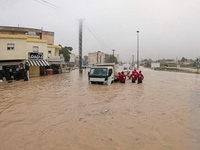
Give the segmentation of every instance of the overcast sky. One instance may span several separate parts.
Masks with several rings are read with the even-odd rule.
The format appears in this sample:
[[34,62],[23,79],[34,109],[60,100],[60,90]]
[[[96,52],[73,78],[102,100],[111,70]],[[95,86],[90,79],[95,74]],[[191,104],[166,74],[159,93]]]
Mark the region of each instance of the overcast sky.
[[78,20],[81,18],[84,19],[83,28],[83,55],[87,55],[90,52],[101,51],[112,54],[112,49],[115,49],[115,53],[119,54],[121,60],[126,61],[131,61],[131,55],[137,55],[137,37],[136,30],[140,31],[139,36],[140,41],[139,43],[140,59],[151,58],[154,60],[163,58],[180,59],[183,57],[194,59],[200,56],[200,0],[44,0],[0,0],[0,26],[15,26],[37,28],[49,31],[53,31],[55,34],[55,44],[60,44],[64,46],[69,46],[73,47],[73,53],[78,54],[78,32],[79,24]]

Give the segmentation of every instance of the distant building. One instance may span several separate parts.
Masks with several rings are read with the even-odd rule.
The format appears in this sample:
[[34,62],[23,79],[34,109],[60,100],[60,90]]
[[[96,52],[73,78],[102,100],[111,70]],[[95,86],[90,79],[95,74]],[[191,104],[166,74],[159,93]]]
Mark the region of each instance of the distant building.
[[161,66],[170,67],[177,67],[177,64],[175,60],[171,59],[165,59],[167,60],[163,59],[161,60],[159,60]]
[[88,53],[88,62],[89,66],[92,66],[97,64],[101,64],[105,62],[105,54],[103,52],[100,51],[96,52]]
[[76,61],[76,55],[74,54],[70,54],[70,58],[69,62],[75,63]]
[[140,64],[142,66],[147,67],[151,67],[151,62],[154,62],[150,59],[145,59],[141,61]]
[[151,63],[151,68],[155,68],[160,67],[160,62],[151,62],[150,65]]
[[183,61],[180,61],[178,62],[180,67],[193,67],[195,63],[195,61],[193,60],[187,60]]
[[[107,54],[100,51],[96,51],[98,52],[94,52],[88,53],[88,60],[89,66],[92,66],[98,64],[107,63],[111,63],[110,61],[114,62],[113,61],[113,59],[111,61],[111,57],[113,58],[113,54]],[[119,60],[119,54],[114,54],[117,60],[118,63]]]
[[71,66],[78,66],[79,64],[78,65],[79,60],[79,56],[74,54],[70,54],[70,59],[68,65]]

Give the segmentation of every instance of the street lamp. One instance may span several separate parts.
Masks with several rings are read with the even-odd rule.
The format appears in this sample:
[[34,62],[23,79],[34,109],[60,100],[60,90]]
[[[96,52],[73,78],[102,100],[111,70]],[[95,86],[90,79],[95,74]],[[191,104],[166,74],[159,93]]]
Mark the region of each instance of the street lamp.
[[115,49],[111,50],[113,51],[113,64],[114,62],[114,53]]
[[139,31],[135,31],[137,32],[137,70],[139,70]]

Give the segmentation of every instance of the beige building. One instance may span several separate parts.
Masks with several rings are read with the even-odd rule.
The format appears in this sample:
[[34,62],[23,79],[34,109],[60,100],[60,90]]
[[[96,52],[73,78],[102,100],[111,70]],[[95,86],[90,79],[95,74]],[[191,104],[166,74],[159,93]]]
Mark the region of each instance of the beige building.
[[48,52],[47,56],[47,60],[48,62],[51,66],[51,68],[55,68],[56,66],[56,68],[60,66],[60,65],[64,65],[65,63],[65,61],[63,55],[60,56],[59,52],[61,48],[60,46],[56,45],[47,45]]
[[0,70],[4,70],[5,71],[10,70],[10,71],[18,69],[19,67],[23,67],[25,70],[25,64],[29,69],[30,77],[44,75],[45,73],[45,69],[50,68],[50,64],[51,65],[55,64],[58,65],[62,62],[61,61],[59,54],[60,46],[54,45],[54,34],[53,32],[43,31],[39,29],[12,27],[0,26]]
[[0,34],[4,34],[19,35],[34,35],[39,37],[39,39],[41,39],[46,40],[48,45],[53,45],[54,43],[54,32],[46,31],[44,31],[41,29],[26,28],[18,27],[2,26],[0,26]]
[[99,51],[96,52],[88,53],[88,60],[89,66],[92,66],[97,64],[101,64],[105,62],[105,54],[103,52]]

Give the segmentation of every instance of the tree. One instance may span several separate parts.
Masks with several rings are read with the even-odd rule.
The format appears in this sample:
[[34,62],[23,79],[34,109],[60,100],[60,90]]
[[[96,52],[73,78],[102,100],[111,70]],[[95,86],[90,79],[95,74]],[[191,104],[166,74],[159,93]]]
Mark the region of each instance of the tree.
[[113,63],[113,56],[114,58],[114,63],[116,63],[117,65],[118,61],[117,63],[117,58],[115,56],[111,55],[106,55],[105,62],[106,63]]
[[182,57],[181,61],[184,62],[188,61],[187,60],[187,58],[183,57]]
[[68,46],[62,47],[62,45],[58,45],[61,46],[61,50],[60,50],[59,54],[63,54],[64,59],[65,57],[65,62],[69,62],[70,58],[71,51],[74,49],[71,47],[66,47]]

